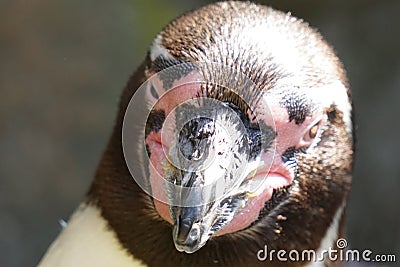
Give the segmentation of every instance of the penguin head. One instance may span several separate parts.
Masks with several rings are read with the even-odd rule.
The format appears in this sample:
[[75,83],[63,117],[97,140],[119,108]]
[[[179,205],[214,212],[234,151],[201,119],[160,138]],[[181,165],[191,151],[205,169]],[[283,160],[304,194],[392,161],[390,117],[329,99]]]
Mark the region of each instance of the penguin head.
[[[335,218],[340,219],[350,187],[353,147],[350,91],[343,67],[331,48],[318,33],[301,20],[264,6],[241,2],[220,2],[187,13],[168,24],[156,38],[151,46],[143,74],[147,81],[141,86],[143,93],[134,104],[127,105],[124,123],[125,128],[134,123],[129,116],[130,110],[135,109],[136,117],[143,121],[143,134],[133,139],[144,146],[139,157],[129,156],[130,142],[124,139],[124,150],[127,164],[137,183],[150,194],[158,215],[173,226],[172,235],[176,250],[188,253],[196,252],[209,241],[225,236],[236,238],[252,238],[254,242],[277,239],[277,247],[299,236],[306,245],[318,243]],[[139,106],[143,106],[144,113],[136,111]],[[257,235],[267,236],[257,241]],[[125,138],[132,136],[124,130]],[[136,171],[139,165],[143,167],[143,171]]]

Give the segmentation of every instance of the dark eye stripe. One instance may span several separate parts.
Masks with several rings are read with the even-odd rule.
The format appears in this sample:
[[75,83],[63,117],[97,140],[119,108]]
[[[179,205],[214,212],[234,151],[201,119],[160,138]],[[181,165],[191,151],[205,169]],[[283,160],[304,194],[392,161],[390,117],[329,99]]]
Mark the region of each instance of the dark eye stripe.
[[[166,90],[171,89],[172,85],[173,85],[174,81],[178,80],[185,76],[195,69],[195,64],[183,64],[188,62],[182,60],[174,59],[165,59],[161,54],[152,62],[151,67],[154,72],[159,73],[159,77],[163,84],[163,89]],[[173,68],[163,72],[163,70],[167,69],[172,66],[176,66]]]
[[295,154],[297,151],[295,147],[289,147],[281,156],[282,162],[289,165],[295,163],[296,159],[295,158]]
[[339,125],[344,123],[343,120],[343,113],[339,110],[338,109],[335,105],[331,105],[326,111],[328,118],[328,120],[330,123]]
[[154,132],[158,132],[162,127],[163,124],[165,120],[165,111],[163,110],[152,110],[149,115],[146,123],[145,132],[145,138],[147,138],[148,134],[149,134],[154,131]]
[[294,120],[297,125],[302,124],[305,120],[307,116],[311,116],[312,102],[306,95],[302,93],[298,90],[290,90],[285,92],[280,103],[284,107],[287,109],[289,117],[289,122]]

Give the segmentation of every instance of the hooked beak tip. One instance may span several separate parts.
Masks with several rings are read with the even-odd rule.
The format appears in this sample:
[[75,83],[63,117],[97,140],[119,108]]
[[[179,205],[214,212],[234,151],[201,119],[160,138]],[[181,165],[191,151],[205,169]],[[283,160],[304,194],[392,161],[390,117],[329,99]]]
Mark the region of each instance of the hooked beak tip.
[[181,252],[193,253],[200,249],[205,243],[201,241],[201,232],[200,227],[198,223],[194,223],[190,218],[186,218],[182,219],[183,218],[178,217],[176,222],[174,226],[173,234],[173,238],[176,249]]

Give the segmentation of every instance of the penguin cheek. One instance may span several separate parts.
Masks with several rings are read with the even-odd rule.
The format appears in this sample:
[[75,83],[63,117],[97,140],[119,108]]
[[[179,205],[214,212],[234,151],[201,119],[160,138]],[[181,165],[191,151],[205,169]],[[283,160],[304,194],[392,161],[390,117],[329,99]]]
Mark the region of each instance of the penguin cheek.
[[164,149],[161,143],[161,136],[160,132],[152,132],[147,136],[146,141],[146,145],[150,153],[149,164],[149,178],[151,189],[151,193],[156,210],[161,217],[172,224],[173,222],[169,211],[169,207],[167,203],[167,197],[165,191],[164,184],[165,182],[163,176],[163,166],[166,159]]
[[258,195],[258,196],[253,198],[248,201],[244,209],[235,216],[230,223],[223,228],[218,232],[215,233],[215,236],[219,236],[227,234],[232,233],[245,229],[251,225],[252,223],[256,221],[259,215],[265,204],[271,197],[273,192],[273,188],[267,188]]
[[173,220],[172,220],[169,207],[167,204],[156,199],[154,199],[154,204],[157,212],[161,217],[163,219],[171,224],[173,224]]

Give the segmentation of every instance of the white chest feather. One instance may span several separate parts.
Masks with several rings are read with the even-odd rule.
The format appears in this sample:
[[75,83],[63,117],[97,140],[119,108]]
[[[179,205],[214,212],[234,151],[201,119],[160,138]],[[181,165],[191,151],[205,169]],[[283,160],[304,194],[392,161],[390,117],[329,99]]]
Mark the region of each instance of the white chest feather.
[[100,267],[104,266],[127,267],[141,267],[146,266],[140,260],[136,259],[125,250],[118,241],[114,232],[107,226],[107,222],[101,217],[99,209],[91,205],[82,204],[72,216],[68,224],[51,246],[42,259],[38,266],[43,267],[54,266],[59,267],[82,266],[89,267],[93,266]]
[[[327,251],[331,248],[332,249],[334,249],[335,242],[337,241],[338,237],[340,220],[343,214],[344,209],[346,204],[342,204],[338,210],[337,211],[326,233],[320,244],[319,248],[316,252],[317,257],[320,257],[320,255],[323,255],[323,251]],[[323,262],[319,261],[315,262],[312,262],[307,265],[307,267],[323,267],[327,265]]]

